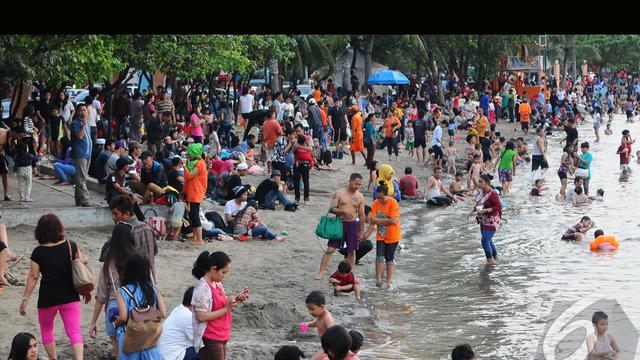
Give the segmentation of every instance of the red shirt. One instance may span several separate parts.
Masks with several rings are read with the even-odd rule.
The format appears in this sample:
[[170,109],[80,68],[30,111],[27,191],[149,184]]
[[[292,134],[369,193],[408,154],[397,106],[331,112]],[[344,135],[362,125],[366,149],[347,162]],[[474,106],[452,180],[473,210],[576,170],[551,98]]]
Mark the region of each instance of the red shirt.
[[[230,311],[213,320],[209,320],[203,337],[205,339],[215,341],[227,341],[230,336],[230,332],[232,321],[232,313]],[[212,293],[213,302],[211,312],[225,308],[228,299],[224,290],[221,284],[215,287],[210,284],[208,284]]]
[[[618,149],[617,152],[619,153],[620,157],[620,164],[622,165],[629,164],[630,146],[627,144],[621,144]],[[627,148],[627,152],[623,152],[625,148]]]
[[263,125],[263,139],[265,143],[269,149],[273,149],[275,143],[281,134],[283,136],[283,132],[278,122],[274,119],[268,119]]
[[339,271],[337,271],[331,275],[331,278],[338,279],[336,280],[340,281],[338,285],[341,286],[350,285],[352,284],[359,285],[359,284],[352,272],[349,273],[344,276],[341,275]]
[[407,196],[417,196],[417,192],[418,182],[417,178],[411,174],[407,174],[400,179],[399,183],[399,187],[402,195]]
[[296,162],[303,161],[308,161],[310,162],[310,166],[313,167],[314,165],[314,161],[311,152],[306,150],[297,148],[294,152],[294,158]]

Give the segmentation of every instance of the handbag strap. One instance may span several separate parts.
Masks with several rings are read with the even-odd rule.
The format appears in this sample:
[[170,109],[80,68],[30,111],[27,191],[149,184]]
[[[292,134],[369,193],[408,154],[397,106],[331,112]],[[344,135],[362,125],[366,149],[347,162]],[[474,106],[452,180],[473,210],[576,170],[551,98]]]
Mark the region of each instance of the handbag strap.
[[72,262],[74,259],[72,251],[71,243],[68,239],[67,241],[68,247],[69,248],[69,252],[71,260]]
[[110,277],[113,288],[114,293],[115,293],[116,285],[115,280],[114,282],[114,277],[113,277],[110,265],[107,265],[108,267]]
[[139,303],[135,297],[126,286],[121,286],[120,289],[122,289],[134,302],[136,306],[136,308],[141,308],[140,304]]

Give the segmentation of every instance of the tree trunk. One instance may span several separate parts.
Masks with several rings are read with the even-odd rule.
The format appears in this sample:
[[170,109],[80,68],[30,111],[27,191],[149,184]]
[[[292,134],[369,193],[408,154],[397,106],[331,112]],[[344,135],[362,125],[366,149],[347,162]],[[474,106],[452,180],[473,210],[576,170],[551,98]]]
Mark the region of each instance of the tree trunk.
[[282,90],[282,86],[280,81],[279,68],[279,63],[277,59],[275,58],[270,58],[269,61],[269,67],[271,71],[272,78],[271,79],[271,86],[274,93]]
[[350,89],[353,91],[357,90],[352,88],[351,84],[352,86],[351,78],[354,74],[355,75],[357,59],[357,49],[353,47],[352,46],[353,51],[353,55],[350,70],[349,75],[348,88],[346,89]]
[[[368,79],[371,75],[372,69],[371,70],[372,53],[375,40],[375,35],[369,35],[369,38],[367,42],[365,50],[364,67],[364,79],[362,79],[363,83],[366,84]],[[367,85],[367,89],[371,90],[371,87]]]
[[14,94],[12,98],[10,113],[10,118],[15,118],[17,115],[18,111],[21,107],[21,103],[22,101],[24,84],[22,80],[20,80],[15,82],[14,89]]
[[575,81],[576,77],[577,66],[576,59],[576,36],[572,34],[571,38],[572,58],[572,81]]

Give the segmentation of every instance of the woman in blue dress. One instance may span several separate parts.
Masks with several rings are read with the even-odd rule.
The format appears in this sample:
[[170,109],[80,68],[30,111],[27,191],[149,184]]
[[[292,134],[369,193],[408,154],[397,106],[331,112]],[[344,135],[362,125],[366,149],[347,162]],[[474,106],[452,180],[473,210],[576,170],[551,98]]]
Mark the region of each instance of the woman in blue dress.
[[150,276],[149,260],[145,256],[138,254],[134,254],[128,261],[123,273],[122,285],[119,289],[117,295],[119,314],[114,323],[116,329],[118,342],[119,360],[160,360],[160,354],[158,348],[154,347],[137,352],[123,354],[123,346],[126,330],[126,324],[129,316],[136,306],[135,302],[123,287],[125,287],[131,295],[133,295],[141,307],[150,306],[155,306],[160,312],[165,319],[166,315],[166,308],[162,297],[153,282]]

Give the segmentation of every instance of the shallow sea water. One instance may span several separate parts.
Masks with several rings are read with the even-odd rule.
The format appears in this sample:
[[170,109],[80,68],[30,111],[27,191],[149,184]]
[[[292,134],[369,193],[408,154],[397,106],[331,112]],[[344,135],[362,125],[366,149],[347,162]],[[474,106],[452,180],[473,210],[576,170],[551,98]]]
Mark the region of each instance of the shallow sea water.
[[[472,204],[471,199],[446,209],[427,209],[424,204],[403,203],[401,210],[404,250],[396,253],[395,289],[390,290],[376,289],[373,266],[362,268],[360,278],[364,288],[365,306],[346,319],[347,327],[361,329],[365,335],[365,349],[361,354],[362,359],[450,359],[451,348],[460,343],[470,343],[480,359],[545,359],[542,355],[535,355],[545,335],[545,330],[555,319],[550,317],[552,308],[566,301],[574,310],[583,303],[601,305],[610,316],[609,328],[624,346],[618,359],[635,359],[637,333],[616,329],[617,319],[626,316],[640,329],[640,261],[640,221],[637,217],[640,200],[636,178],[640,177],[640,166],[633,157],[630,165],[634,172],[627,182],[619,182],[619,158],[616,152],[623,128],[630,129],[633,137],[640,132],[638,124],[626,124],[624,115],[616,115],[612,124],[614,135],[604,136],[605,124],[601,128],[601,143],[596,143],[591,123],[579,125],[579,142],[589,141],[594,158],[590,188],[591,196],[601,187],[605,192],[604,200],[577,208],[554,199],[560,187],[557,171],[562,150],[561,140],[565,133],[557,130],[549,138],[549,169],[545,175],[547,190],[541,199],[533,199],[528,196],[532,183],[530,162],[519,167],[509,196],[504,197],[503,225],[494,238],[501,260],[495,267],[487,267],[480,244],[479,225],[465,217]],[[579,352],[587,332],[591,333],[590,320],[593,312],[590,307],[564,323],[556,322],[566,334],[546,335],[546,341],[553,344],[569,338],[569,347],[545,358],[547,359],[584,359]],[[622,245],[616,252],[598,253],[589,251],[588,242],[571,243],[560,240],[560,236],[568,227],[577,223],[584,214],[590,216],[597,224],[587,235],[587,240],[593,239],[593,231],[598,228],[616,236]],[[602,299],[609,299],[608,303],[596,303]],[[532,148],[533,135],[527,143]],[[497,176],[492,183],[499,186]],[[508,138],[514,133],[502,134]]]

